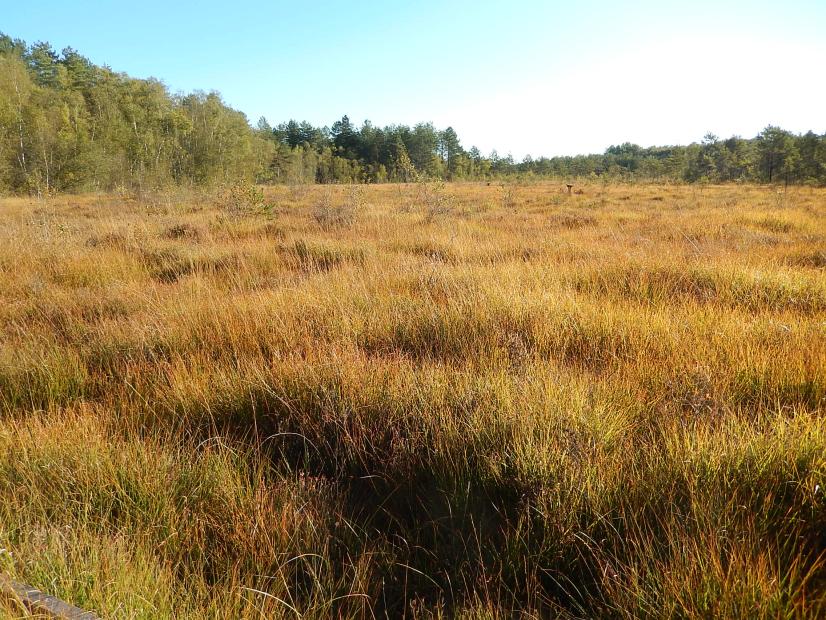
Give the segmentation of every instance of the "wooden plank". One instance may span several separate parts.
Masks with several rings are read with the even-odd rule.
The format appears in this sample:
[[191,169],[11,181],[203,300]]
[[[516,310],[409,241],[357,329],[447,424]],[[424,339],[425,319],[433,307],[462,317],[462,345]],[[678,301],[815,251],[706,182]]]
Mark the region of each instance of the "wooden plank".
[[6,596],[16,599],[33,614],[61,620],[101,620],[95,613],[80,609],[30,586],[10,579],[6,575],[0,574],[0,589]]

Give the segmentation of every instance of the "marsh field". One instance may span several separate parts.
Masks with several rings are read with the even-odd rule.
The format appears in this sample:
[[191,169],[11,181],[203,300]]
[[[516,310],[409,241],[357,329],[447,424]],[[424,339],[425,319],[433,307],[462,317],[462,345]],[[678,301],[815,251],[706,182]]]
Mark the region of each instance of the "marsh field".
[[[109,618],[496,618],[683,617],[816,618],[826,607],[826,189],[791,187],[583,184],[570,196],[560,184],[547,183],[236,187],[222,191],[0,199],[0,571]],[[6,617],[24,616],[14,601],[5,601]]]

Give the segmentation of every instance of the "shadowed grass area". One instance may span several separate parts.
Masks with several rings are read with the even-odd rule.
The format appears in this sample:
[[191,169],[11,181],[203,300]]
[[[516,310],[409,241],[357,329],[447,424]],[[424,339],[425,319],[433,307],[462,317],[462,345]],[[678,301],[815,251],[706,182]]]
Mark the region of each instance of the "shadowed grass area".
[[266,188],[267,212],[231,210],[212,197],[178,195],[145,203],[97,196],[0,200],[0,570],[109,618],[438,617],[817,617],[826,612],[826,289],[818,260],[826,236],[823,190],[790,188],[781,206],[764,187],[588,186],[570,197],[548,184],[524,185],[504,198],[500,187],[457,183],[434,189],[400,185],[352,190],[346,187]]

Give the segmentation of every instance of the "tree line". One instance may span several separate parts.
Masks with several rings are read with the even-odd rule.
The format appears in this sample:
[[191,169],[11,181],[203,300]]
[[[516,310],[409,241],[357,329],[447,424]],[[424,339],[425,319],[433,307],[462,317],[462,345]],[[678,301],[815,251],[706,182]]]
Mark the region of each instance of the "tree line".
[[47,42],[28,45],[0,33],[0,190],[18,192],[47,193],[55,191],[109,190],[122,186],[136,188],[161,186],[176,183],[204,183],[250,175],[265,165],[266,142],[250,128],[245,115],[226,106],[217,94],[195,93],[183,96],[171,95],[161,81],[137,79],[96,65],[70,47],[57,54]]
[[356,183],[407,182],[423,178],[471,180],[505,177],[594,178],[688,182],[724,182],[801,183],[826,185],[826,134],[796,134],[769,125],[755,139],[707,137],[688,146],[644,147],[628,143],[610,147],[602,154],[515,160],[510,156],[484,155],[476,148],[464,149],[454,128],[438,129],[430,123],[377,127],[368,121],[356,127],[346,115],[327,128],[293,120],[272,127],[263,117],[253,128],[244,114],[226,105],[217,93],[172,94],[162,82],[154,79],[137,79],[92,62],[70,47],[56,53],[47,42],[28,44],[0,33],[0,192],[47,194],[51,192],[155,188],[176,184],[208,185],[244,179],[263,183]]
[[701,142],[684,146],[644,147],[629,143],[610,147],[602,154],[532,158],[528,156],[518,163],[509,155],[501,158],[495,151],[485,157],[476,147],[465,151],[452,127],[440,132],[427,122],[411,128],[401,124],[377,129],[368,120],[358,129],[345,116],[330,127],[317,128],[306,122],[289,121],[272,129],[264,118],[258,122],[259,134],[277,143],[276,153],[266,174],[271,181],[363,182],[408,181],[420,176],[453,180],[489,179],[507,176],[565,178],[603,178],[632,181],[711,182],[743,182],[826,185],[826,134],[819,135],[811,131],[799,135],[770,125],[751,140],[735,136],[724,140],[708,133]]

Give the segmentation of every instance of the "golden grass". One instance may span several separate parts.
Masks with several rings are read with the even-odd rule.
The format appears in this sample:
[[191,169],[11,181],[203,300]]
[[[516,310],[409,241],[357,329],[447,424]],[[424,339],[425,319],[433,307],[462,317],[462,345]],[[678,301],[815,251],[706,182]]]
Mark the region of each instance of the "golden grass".
[[134,199],[90,195],[0,202],[0,570],[109,618],[412,617],[815,617],[826,611],[826,273],[826,190],[797,188],[587,185],[570,197],[554,185],[407,185],[265,188],[267,208],[228,206],[213,196],[176,192]]

